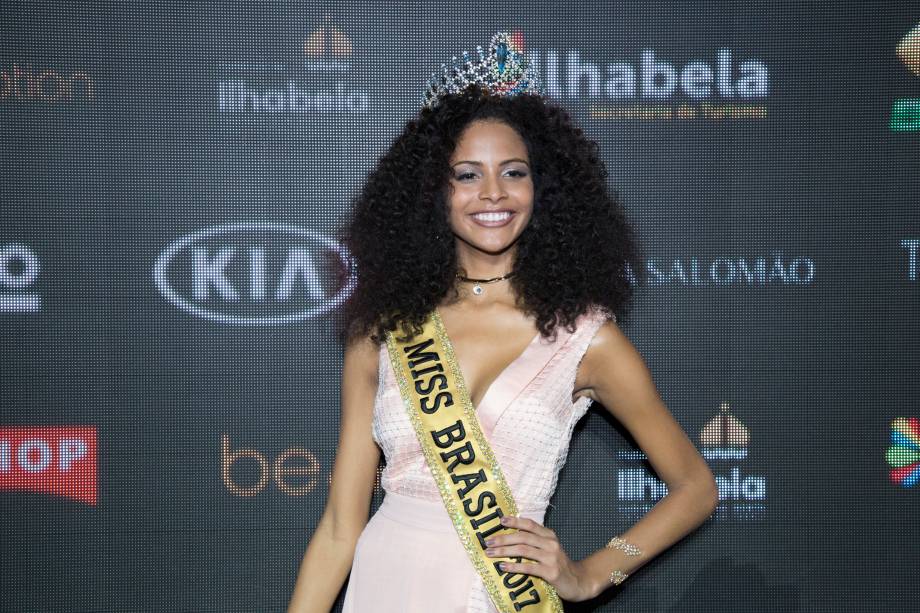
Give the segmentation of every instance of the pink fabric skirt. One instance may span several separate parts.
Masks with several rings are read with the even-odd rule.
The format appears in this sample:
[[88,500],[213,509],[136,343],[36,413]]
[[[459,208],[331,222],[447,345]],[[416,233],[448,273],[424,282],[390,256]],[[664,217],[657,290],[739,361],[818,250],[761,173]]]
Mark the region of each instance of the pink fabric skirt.
[[[358,540],[343,607],[343,613],[467,613],[474,612],[492,613],[496,611],[462,545],[442,503],[387,492],[380,507],[370,519]],[[520,514],[542,523],[543,513],[524,513]]]
[[358,540],[344,603],[343,613],[392,612],[423,612],[466,613],[473,581],[478,579],[441,502],[434,502],[388,492],[378,510],[370,519]]

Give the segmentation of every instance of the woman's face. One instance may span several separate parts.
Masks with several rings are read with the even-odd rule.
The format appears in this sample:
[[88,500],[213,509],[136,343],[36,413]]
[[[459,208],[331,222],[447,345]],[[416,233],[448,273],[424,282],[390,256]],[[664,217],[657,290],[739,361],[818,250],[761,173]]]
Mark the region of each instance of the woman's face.
[[461,134],[450,161],[452,171],[448,191],[449,221],[460,248],[469,248],[491,254],[500,254],[513,245],[526,227],[532,215],[534,189],[527,147],[518,132],[505,123],[497,120],[478,120],[469,124]]

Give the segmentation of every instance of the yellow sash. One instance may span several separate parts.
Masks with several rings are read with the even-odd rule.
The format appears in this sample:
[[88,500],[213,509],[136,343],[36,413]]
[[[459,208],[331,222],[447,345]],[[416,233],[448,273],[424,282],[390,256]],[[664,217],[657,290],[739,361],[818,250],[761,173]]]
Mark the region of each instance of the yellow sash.
[[522,611],[541,613],[558,613],[564,610],[553,587],[539,577],[500,570],[498,565],[503,559],[521,563],[523,558],[491,558],[485,555],[485,539],[503,530],[512,531],[500,524],[500,517],[519,513],[514,499],[482,430],[440,316],[435,308],[424,323],[422,333],[407,342],[398,342],[393,332],[388,333],[386,340],[390,359],[407,412],[449,515],[461,541],[497,609],[502,613]]

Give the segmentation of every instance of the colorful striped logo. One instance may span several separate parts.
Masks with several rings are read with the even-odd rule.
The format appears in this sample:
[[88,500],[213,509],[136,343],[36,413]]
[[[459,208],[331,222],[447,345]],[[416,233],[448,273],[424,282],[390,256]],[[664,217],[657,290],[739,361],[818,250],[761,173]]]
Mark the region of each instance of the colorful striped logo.
[[888,449],[886,455],[887,462],[891,466],[890,477],[893,482],[904,487],[911,487],[920,482],[920,419],[914,417],[906,418],[901,417],[893,420],[891,426],[891,445]]

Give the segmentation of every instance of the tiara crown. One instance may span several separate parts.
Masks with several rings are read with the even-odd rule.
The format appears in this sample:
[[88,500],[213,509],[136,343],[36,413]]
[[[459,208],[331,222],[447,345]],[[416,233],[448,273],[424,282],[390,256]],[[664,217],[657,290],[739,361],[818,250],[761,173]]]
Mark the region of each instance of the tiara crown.
[[423,106],[430,108],[436,106],[442,97],[448,94],[459,93],[469,86],[478,85],[497,95],[514,96],[524,93],[543,95],[543,89],[536,70],[527,60],[511,35],[505,32],[498,32],[492,36],[487,54],[480,45],[476,47],[476,57],[464,50],[460,58],[454,56],[450,63],[441,64],[441,70],[435,73],[429,78],[423,98]]

